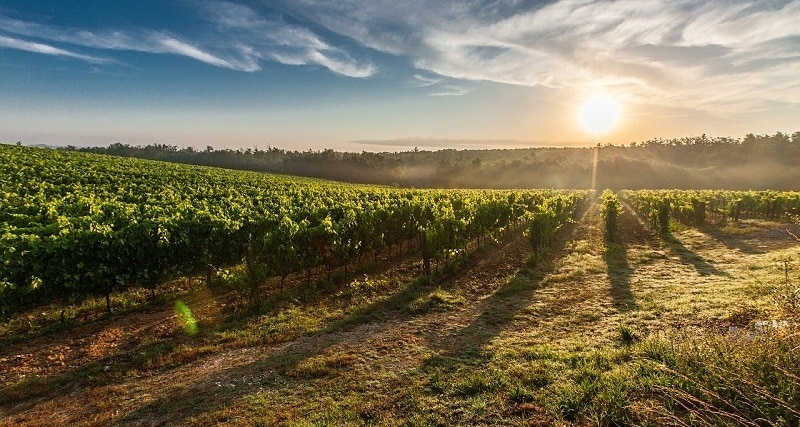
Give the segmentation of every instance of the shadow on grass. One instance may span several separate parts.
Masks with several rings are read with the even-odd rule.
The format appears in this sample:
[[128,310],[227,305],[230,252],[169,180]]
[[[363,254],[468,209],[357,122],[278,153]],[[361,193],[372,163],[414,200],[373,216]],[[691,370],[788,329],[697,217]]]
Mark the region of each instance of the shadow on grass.
[[[127,352],[114,354],[91,362],[65,372],[47,377],[32,377],[0,389],[0,409],[23,408],[40,400],[73,393],[77,390],[104,387],[126,381],[126,375],[133,371],[141,371],[144,376],[157,376],[197,361],[200,357],[208,355],[208,349],[204,349],[205,338],[213,338],[213,334],[232,329],[247,327],[248,322],[256,315],[276,307],[285,299],[291,299],[291,293],[267,300],[261,310],[239,312],[228,316],[219,323],[205,324],[200,335],[188,338],[178,331],[176,336],[140,345],[131,346],[129,341],[117,343],[122,347],[130,348]],[[322,331],[302,332],[292,336],[291,340],[301,338],[305,335],[324,337],[315,343],[320,346],[318,351],[311,351],[307,348],[301,347],[254,364],[219,374],[212,383],[224,383],[229,376],[244,377],[260,367],[275,367],[288,366],[323,352],[328,346],[336,344],[342,337],[333,335],[327,336],[330,332],[352,329],[360,324],[379,319],[394,306],[402,306],[405,301],[411,300],[425,289],[425,281],[414,280],[386,300],[352,314]],[[141,410],[145,413],[158,413],[154,408],[163,407],[183,398],[190,403],[206,393],[191,386],[192,392],[186,395],[168,396]],[[318,302],[329,296],[328,291],[335,285],[326,283],[311,300]],[[215,402],[220,400],[210,396]],[[222,390],[221,396],[227,394]],[[291,341],[287,339],[278,342]]]
[[631,278],[635,272],[628,263],[627,248],[624,244],[613,243],[608,245],[604,254],[604,258],[607,268],[607,273],[611,284],[610,292],[614,306],[620,312],[636,309],[637,305],[631,289]]
[[720,270],[708,262],[703,257],[687,248],[685,245],[672,234],[666,234],[661,237],[668,246],[671,253],[679,257],[682,263],[688,264],[692,265],[699,274],[704,276],[713,275],[727,277],[731,276],[726,272]]
[[400,320],[406,320],[426,312],[426,310],[413,310],[410,306],[413,302],[437,289],[447,291],[451,290],[459,277],[468,274],[472,269],[476,268],[488,251],[500,251],[522,233],[518,230],[504,236],[498,243],[492,243],[476,248],[465,255],[452,260],[438,268],[436,273],[429,277],[421,276],[407,283],[407,285],[387,298],[379,300],[364,307],[360,307],[354,310],[347,316],[333,322],[321,332],[330,333],[346,331],[363,324],[380,321],[389,317]]
[[758,221],[743,221],[739,223],[731,223],[723,228],[715,227],[703,227],[699,230],[723,244],[726,248],[750,255],[764,254],[775,249],[782,249],[794,246],[800,243],[800,224],[785,223],[765,223]]
[[[0,389],[0,407],[15,405],[24,402],[34,402],[39,399],[55,395],[62,396],[76,389],[95,387],[100,387],[119,382],[132,370],[147,370],[151,364],[156,363],[164,364],[159,359],[167,356],[175,351],[182,343],[178,341],[162,340],[139,346],[127,354],[117,354],[100,359],[73,370],[49,377],[43,378],[31,376],[16,384]],[[197,351],[192,355],[181,360],[181,364],[195,360],[203,354]],[[174,366],[161,366],[161,369],[167,369]]]
[[[52,377],[42,378],[32,375],[13,385],[4,388],[0,388],[0,408],[13,406],[23,402],[32,402],[51,395],[57,390],[65,390],[77,387],[84,387],[92,384],[92,379],[99,375],[109,377],[104,371],[104,367],[108,360],[102,360],[90,364],[80,369]],[[111,378],[100,380],[101,384],[111,382]]]
[[[431,279],[419,278],[407,282],[388,297],[354,310],[346,316],[332,322],[323,329],[303,336],[287,346],[265,350],[263,357],[234,367],[194,378],[190,384],[175,392],[164,393],[153,401],[128,414],[121,420],[121,424],[136,423],[144,419],[157,423],[181,424],[189,418],[208,416],[214,409],[254,393],[271,391],[308,385],[304,375],[327,375],[327,351],[343,343],[352,346],[357,346],[394,325],[396,321],[405,321],[420,314],[408,308],[411,302],[437,288],[443,288],[443,283],[453,282],[452,277],[464,274],[476,265],[482,249]],[[331,371],[342,367],[335,364]]]
[[[722,244],[727,248],[733,250],[737,250],[745,254],[755,255],[767,253],[766,249],[758,247],[759,242],[753,240],[753,236],[741,235],[727,233],[719,228],[705,226],[707,227],[700,228],[702,232],[716,240]],[[785,237],[792,236],[787,228]]]
[[[546,259],[531,258],[527,263],[529,268],[524,268],[478,305],[482,313],[469,324],[442,340],[443,344],[439,344],[444,353],[430,360],[435,365],[444,360],[458,359],[467,363],[478,363],[486,357],[483,350],[489,343],[512,323],[519,312],[530,304],[542,282],[556,267],[554,259],[563,255],[566,246],[575,236],[578,224],[572,223],[566,226],[553,242],[545,255]],[[579,222],[585,221],[591,207],[587,206],[583,212]]]

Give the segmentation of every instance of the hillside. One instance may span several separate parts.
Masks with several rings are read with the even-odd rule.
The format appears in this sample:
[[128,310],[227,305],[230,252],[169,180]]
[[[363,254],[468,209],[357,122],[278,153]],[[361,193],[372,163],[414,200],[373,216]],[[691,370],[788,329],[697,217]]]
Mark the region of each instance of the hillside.
[[394,153],[342,153],[331,150],[297,152],[274,148],[237,150],[208,148],[202,151],[166,145],[136,146],[113,144],[105,148],[81,149],[91,152],[195,164],[324,178],[349,182],[395,185],[407,187],[468,188],[591,188],[596,153],[596,188],[633,189],[660,188],[755,190],[797,190],[800,177],[800,131],[790,135],[778,132],[774,135],[747,135],[741,139],[700,136],[675,139],[635,142],[625,146],[606,145],[598,148],[555,148],[413,151]]
[[544,225],[536,237],[544,245],[590,193],[583,191],[527,190],[419,190],[335,183],[316,180],[67,151],[0,145],[0,319],[10,312],[37,303],[61,300],[66,306],[92,295],[104,295],[109,312],[111,295],[135,285],[151,289],[168,280],[204,272],[209,282],[213,275],[226,276],[225,269],[247,260],[247,279],[237,281],[238,286],[250,289],[252,301],[258,301],[257,284],[268,277],[286,277],[318,269],[348,268],[385,253],[390,255],[412,242],[420,246],[427,275],[432,265],[465,251],[470,241],[498,233],[532,215]]

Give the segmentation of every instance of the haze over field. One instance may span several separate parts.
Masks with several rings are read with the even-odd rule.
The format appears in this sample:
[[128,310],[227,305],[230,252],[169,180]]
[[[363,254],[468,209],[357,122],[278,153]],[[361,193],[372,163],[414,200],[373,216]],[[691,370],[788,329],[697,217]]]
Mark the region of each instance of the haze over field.
[[332,2],[318,0],[182,1],[42,2],[7,0],[0,5],[0,141],[33,144],[89,145],[166,143],[184,146],[225,148],[278,146],[294,150],[330,148],[351,151],[384,151],[441,148],[522,147],[540,145],[591,145],[705,134],[734,136],[795,130],[800,111],[800,1],[483,1],[471,2],[352,0]]

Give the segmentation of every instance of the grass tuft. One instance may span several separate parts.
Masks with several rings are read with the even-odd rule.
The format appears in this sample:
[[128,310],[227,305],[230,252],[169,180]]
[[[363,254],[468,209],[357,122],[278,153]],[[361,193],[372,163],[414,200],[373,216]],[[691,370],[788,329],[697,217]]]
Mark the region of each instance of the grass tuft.
[[628,346],[632,345],[638,338],[636,334],[631,327],[624,324],[620,324],[617,329],[618,338],[623,345]]
[[518,403],[530,402],[535,400],[535,396],[533,392],[522,385],[517,384],[510,390],[510,398],[513,402]]
[[420,296],[409,303],[407,307],[408,312],[415,314],[420,314],[437,311],[444,311],[451,310],[464,303],[464,298],[453,292],[444,290],[440,288],[427,294]]

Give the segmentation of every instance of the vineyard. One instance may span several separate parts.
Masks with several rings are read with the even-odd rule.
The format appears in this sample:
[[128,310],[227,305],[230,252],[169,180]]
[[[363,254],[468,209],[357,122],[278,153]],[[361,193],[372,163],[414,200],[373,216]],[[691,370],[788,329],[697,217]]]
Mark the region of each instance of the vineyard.
[[574,190],[440,190],[368,186],[56,150],[0,146],[0,425],[668,425],[794,425],[799,421],[800,269],[800,192],[671,190],[602,191]]
[[0,179],[3,183],[0,216],[0,306],[2,314],[12,307],[56,299],[72,304],[94,294],[106,297],[135,285],[151,289],[170,279],[204,272],[208,278],[218,269],[247,261],[253,300],[258,299],[257,284],[272,276],[285,277],[319,268],[345,268],[366,256],[374,256],[411,242],[416,245],[424,262],[424,273],[429,276],[431,260],[445,259],[466,249],[470,241],[499,232],[521,220],[531,225],[530,241],[542,251],[562,223],[569,219],[589,193],[585,192],[529,191],[458,191],[412,190],[344,185],[254,173],[228,171],[60,151],[0,145]]
[[789,221],[800,216],[800,192],[750,191],[708,191],[686,190],[639,190],[637,191],[624,191],[623,196],[640,214],[649,219],[650,223],[661,232],[668,232],[669,218],[673,217],[684,225],[697,226],[705,225],[707,220],[720,223],[729,220],[737,222],[741,219],[760,219]]

